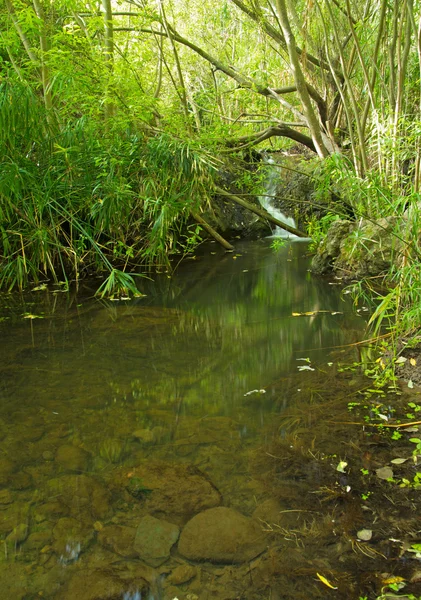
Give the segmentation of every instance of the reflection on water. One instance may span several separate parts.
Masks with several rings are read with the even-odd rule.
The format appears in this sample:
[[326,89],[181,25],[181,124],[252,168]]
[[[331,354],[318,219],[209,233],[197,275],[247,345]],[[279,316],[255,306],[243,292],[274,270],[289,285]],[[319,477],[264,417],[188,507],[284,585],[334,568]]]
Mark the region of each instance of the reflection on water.
[[[310,472],[295,457],[299,428],[323,401],[334,411],[335,366],[344,346],[361,338],[364,323],[341,296],[339,287],[309,274],[304,244],[289,244],[275,254],[264,242],[239,245],[236,252],[223,254],[211,244],[196,261],[182,266],[171,280],[164,273],[143,286],[147,296],[129,303],[97,302],[87,294],[71,295],[35,292],[21,301],[4,295],[1,311],[0,453],[0,533],[4,542],[0,583],[5,597],[89,600],[155,598],[282,598],[285,575],[273,565],[285,565],[285,532],[293,524],[304,528],[307,522],[293,512],[298,497],[319,474]],[[269,468],[259,462],[267,444],[287,440],[284,467]],[[295,597],[323,597],[314,583],[303,582],[289,579]],[[293,544],[298,571],[313,558]],[[273,477],[282,482],[283,497],[273,491]],[[285,410],[300,409],[305,417],[287,415]],[[328,441],[331,433],[327,430],[319,434]],[[295,432],[293,442],[288,441],[292,426]],[[284,533],[274,537],[274,526]],[[251,583],[250,564],[256,572]]]

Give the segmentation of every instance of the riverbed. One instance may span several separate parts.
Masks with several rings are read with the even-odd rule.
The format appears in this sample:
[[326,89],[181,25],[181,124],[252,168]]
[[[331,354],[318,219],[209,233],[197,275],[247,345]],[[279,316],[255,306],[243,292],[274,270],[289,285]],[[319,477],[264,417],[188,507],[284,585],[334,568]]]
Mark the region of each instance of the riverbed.
[[360,341],[365,337],[367,306],[354,306],[341,281],[316,278],[309,271],[307,243],[289,242],[275,252],[269,240],[237,243],[235,251],[226,253],[211,243],[201,248],[195,257],[184,261],[172,275],[162,271],[138,282],[143,297],[118,301],[94,299],[95,281],[65,293],[60,286],[1,297],[0,470],[1,598],[64,600],[205,600],[266,599],[357,598],[368,590],[376,595],[386,549],[358,539],[357,531],[364,528],[371,508],[364,509],[359,468],[350,473],[346,467],[354,454],[369,471],[371,441],[360,429],[348,425],[350,404],[359,405],[366,382],[354,365],[361,361]]

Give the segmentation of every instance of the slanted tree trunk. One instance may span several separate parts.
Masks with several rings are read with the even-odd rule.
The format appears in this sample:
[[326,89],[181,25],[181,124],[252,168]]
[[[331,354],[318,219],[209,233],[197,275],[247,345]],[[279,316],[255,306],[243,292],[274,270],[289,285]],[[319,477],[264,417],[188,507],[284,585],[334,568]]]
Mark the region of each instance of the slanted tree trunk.
[[329,153],[324,143],[320,125],[313,108],[305,79],[299,61],[295,39],[289,22],[285,0],[276,0],[277,10],[290,61],[290,66],[298,93],[303,106],[304,112],[312,139],[318,155],[322,158],[328,157]]

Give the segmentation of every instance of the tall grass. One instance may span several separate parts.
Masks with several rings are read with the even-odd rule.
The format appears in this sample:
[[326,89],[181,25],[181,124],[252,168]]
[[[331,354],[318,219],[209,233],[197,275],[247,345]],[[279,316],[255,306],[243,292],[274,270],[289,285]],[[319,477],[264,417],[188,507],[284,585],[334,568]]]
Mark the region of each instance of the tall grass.
[[44,107],[34,92],[23,84],[3,82],[0,89],[0,287],[21,289],[44,278],[58,281],[76,279],[88,274],[109,271],[109,278],[102,290],[109,292],[120,287],[135,289],[134,281],[129,274],[119,275],[121,271],[133,270],[168,261],[168,254],[179,250],[190,210],[205,199],[213,166],[208,157],[188,143],[163,135],[152,137],[121,122],[113,129],[85,117],[58,124],[51,117],[47,120]]

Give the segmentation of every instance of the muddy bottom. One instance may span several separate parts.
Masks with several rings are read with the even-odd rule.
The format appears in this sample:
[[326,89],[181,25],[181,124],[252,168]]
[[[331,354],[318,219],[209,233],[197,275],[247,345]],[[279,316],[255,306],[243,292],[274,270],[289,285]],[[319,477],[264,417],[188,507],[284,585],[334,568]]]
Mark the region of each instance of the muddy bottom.
[[3,295],[1,303],[0,458],[0,530],[1,542],[0,597],[16,600],[174,600],[242,599],[377,598],[383,593],[417,593],[421,576],[417,546],[421,543],[417,473],[417,427],[389,428],[400,419],[416,422],[421,401],[416,390],[407,388],[402,395],[375,391],[359,372],[358,340],[363,338],[364,322],[334,283],[311,278],[303,245],[289,245],[276,255],[263,244],[248,244],[235,254],[219,254],[212,248],[170,280],[164,275],[142,288],[147,297],[126,304],[94,301],[86,290],[68,295],[42,290],[21,298]]

